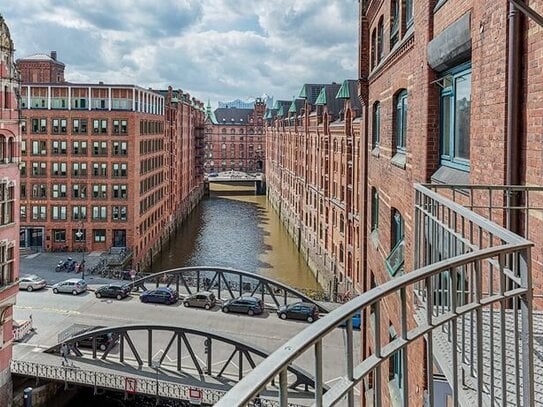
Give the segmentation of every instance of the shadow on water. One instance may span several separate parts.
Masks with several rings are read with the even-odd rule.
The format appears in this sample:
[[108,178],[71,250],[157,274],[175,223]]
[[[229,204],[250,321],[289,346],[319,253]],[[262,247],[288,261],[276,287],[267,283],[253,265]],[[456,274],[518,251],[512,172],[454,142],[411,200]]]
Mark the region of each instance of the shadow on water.
[[295,287],[303,287],[316,290],[317,285],[313,276],[289,235],[265,196],[254,196],[253,187],[229,186],[213,184],[210,197],[204,199],[186,220],[160,255],[154,259],[152,271],[157,272],[178,267],[207,265],[229,267],[245,270],[280,280]]

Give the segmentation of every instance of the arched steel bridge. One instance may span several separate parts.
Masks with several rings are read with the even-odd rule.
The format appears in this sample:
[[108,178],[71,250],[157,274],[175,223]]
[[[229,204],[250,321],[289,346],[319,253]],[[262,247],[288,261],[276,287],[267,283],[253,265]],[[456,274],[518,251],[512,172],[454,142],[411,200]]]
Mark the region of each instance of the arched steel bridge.
[[[170,376],[190,377],[189,383],[196,387],[209,390],[213,394],[206,399],[218,401],[229,388],[265,359],[270,353],[257,347],[226,336],[188,328],[159,325],[130,325],[95,329],[72,337],[46,350],[47,354],[60,354],[60,349],[65,344],[70,351],[70,359],[77,366],[84,360],[96,367],[97,372],[110,371],[114,377],[116,371],[127,374],[127,367],[133,367],[128,373],[142,378],[142,384],[148,379],[141,369],[146,366],[157,370],[157,395],[159,383],[158,369],[164,369],[170,372]],[[315,388],[314,379],[304,370],[293,365],[288,368],[292,397],[304,399],[312,396],[309,388]],[[87,378],[92,376],[93,371],[80,372],[76,370],[68,375],[59,377],[70,383],[84,385],[90,383],[76,379],[80,373]],[[181,382],[177,390],[173,384],[162,385],[161,389],[169,388],[169,396],[162,392],[162,396],[174,399],[182,397],[181,387],[186,387],[187,383]],[[115,339],[104,349],[100,347],[99,337],[107,335]],[[39,368],[29,363],[27,375],[40,377]],[[42,378],[47,379],[53,370],[63,369],[56,364],[40,370],[47,373]],[[22,361],[16,365],[14,373],[26,375]],[[277,389],[269,388],[263,395],[273,398],[277,398]],[[101,389],[108,388],[107,381],[102,378],[100,388],[95,387],[96,394]],[[81,344],[85,341],[92,346],[85,351]],[[214,379],[212,383],[207,378]]]
[[229,299],[248,294],[253,296],[258,294],[266,305],[278,307],[296,301],[301,301],[315,304],[321,313],[326,313],[330,311],[326,306],[303,293],[291,287],[276,280],[257,274],[237,269],[221,267],[199,266],[172,269],[143,277],[129,284],[145,290],[152,284],[156,287],[162,285],[175,288],[178,292],[182,287],[189,295],[202,290],[213,290],[218,298],[222,300]]

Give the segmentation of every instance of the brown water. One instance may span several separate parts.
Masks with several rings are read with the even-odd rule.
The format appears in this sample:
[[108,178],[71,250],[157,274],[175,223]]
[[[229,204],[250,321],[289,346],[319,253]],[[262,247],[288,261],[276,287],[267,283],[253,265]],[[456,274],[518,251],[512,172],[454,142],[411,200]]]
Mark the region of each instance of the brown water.
[[156,272],[178,267],[191,266],[218,266],[231,267],[264,275],[295,287],[313,290],[319,288],[316,281],[300,253],[265,196],[254,196],[254,187],[212,185],[210,197],[204,199],[179,229],[169,245],[165,246],[163,253],[154,260],[152,271]]

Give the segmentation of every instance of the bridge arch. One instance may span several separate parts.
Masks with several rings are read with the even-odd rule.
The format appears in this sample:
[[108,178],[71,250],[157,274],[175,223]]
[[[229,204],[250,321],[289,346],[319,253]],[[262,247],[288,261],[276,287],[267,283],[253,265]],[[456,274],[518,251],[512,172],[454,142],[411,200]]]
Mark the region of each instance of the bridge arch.
[[184,288],[189,295],[201,290],[214,289],[218,299],[228,299],[235,298],[244,294],[259,295],[265,304],[272,304],[277,307],[291,303],[293,299],[314,304],[318,307],[321,313],[326,313],[330,311],[326,306],[310,297],[302,292],[274,279],[246,271],[231,268],[203,266],[195,266],[172,269],[143,277],[135,281],[130,285],[146,290],[148,284],[153,284],[157,287],[163,284],[169,287],[174,286],[179,293],[179,288]]
[[[64,344],[76,358],[90,358],[107,362],[110,369],[116,361],[125,368],[128,360],[134,359],[138,369],[145,365],[151,367],[162,366],[166,359],[173,369],[174,362],[177,371],[186,373],[190,369],[195,369],[201,378],[205,375],[224,380],[223,385],[236,379],[241,380],[248,372],[244,365],[246,363],[253,369],[258,365],[255,360],[267,358],[270,353],[262,349],[225,335],[190,328],[161,325],[129,325],[125,326],[106,327],[85,332],[71,337],[45,351],[47,353],[59,353]],[[306,392],[315,385],[313,376],[299,367],[292,365],[287,370],[293,375],[288,387],[293,390]],[[103,350],[99,348],[98,338],[108,334],[115,339]],[[90,354],[83,352],[78,345],[85,340],[91,340]],[[183,369],[182,362],[184,353],[189,355],[192,365]],[[118,346],[118,355],[111,351]],[[223,359],[228,352],[228,357]],[[213,359],[219,358],[218,362]]]

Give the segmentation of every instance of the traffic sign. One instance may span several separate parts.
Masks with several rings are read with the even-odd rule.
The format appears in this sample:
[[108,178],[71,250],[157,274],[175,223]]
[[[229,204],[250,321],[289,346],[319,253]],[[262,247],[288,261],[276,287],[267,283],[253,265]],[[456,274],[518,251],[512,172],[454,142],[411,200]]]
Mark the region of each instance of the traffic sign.
[[137,381],[135,378],[127,377],[125,377],[125,389],[126,393],[130,394],[134,394],[136,393]]
[[202,402],[203,395],[202,394],[202,390],[193,388],[189,388],[189,400],[191,404],[196,405],[200,405]]

